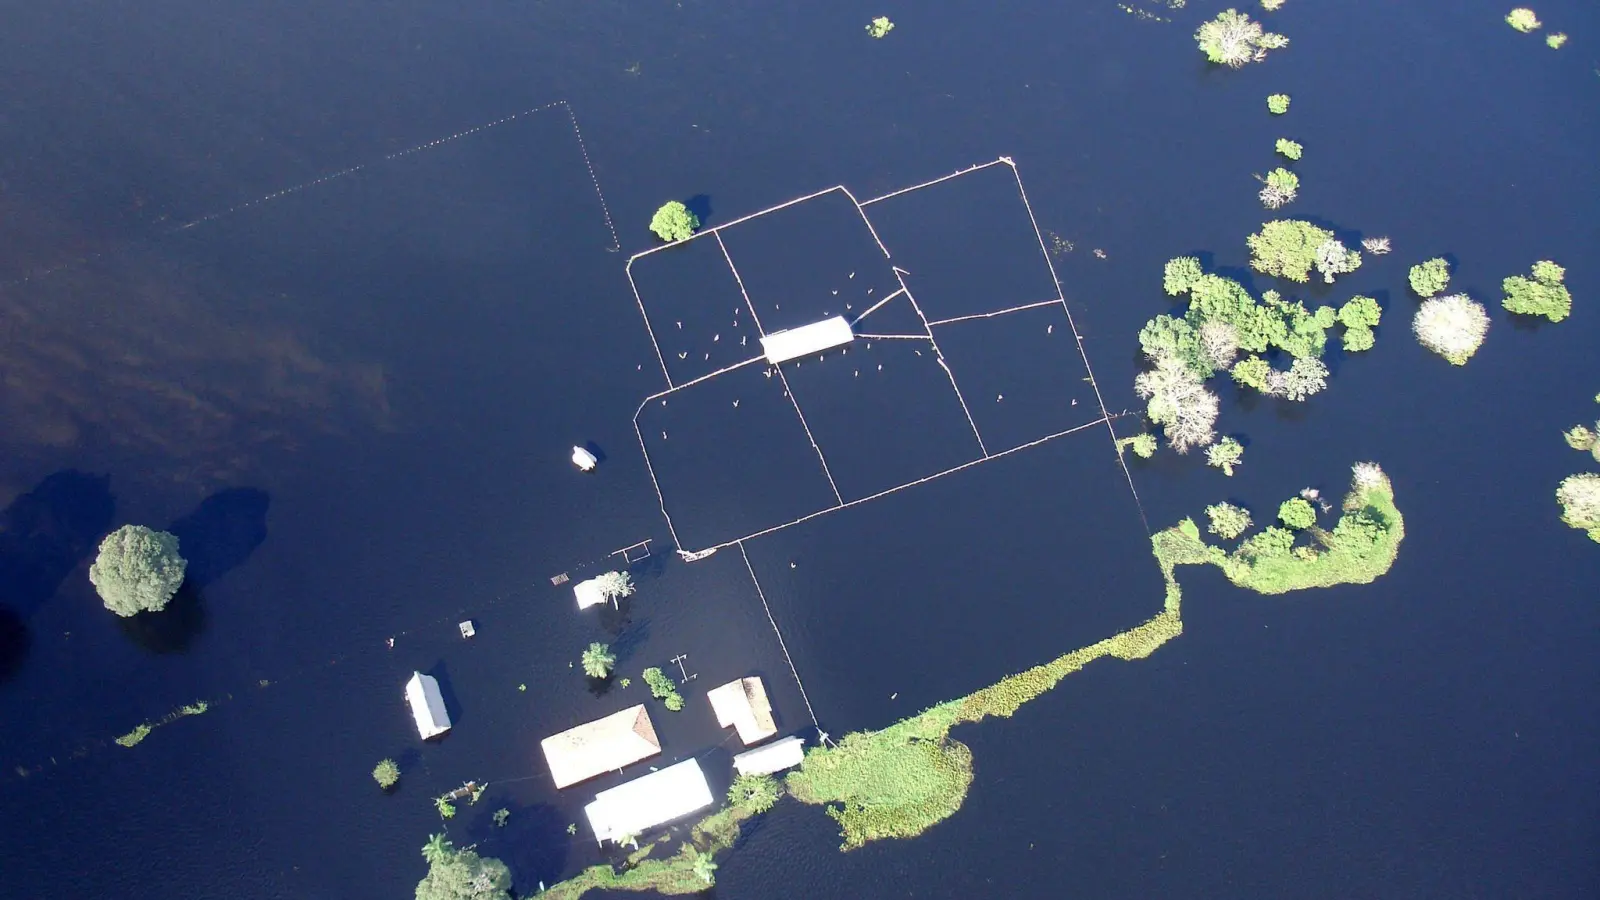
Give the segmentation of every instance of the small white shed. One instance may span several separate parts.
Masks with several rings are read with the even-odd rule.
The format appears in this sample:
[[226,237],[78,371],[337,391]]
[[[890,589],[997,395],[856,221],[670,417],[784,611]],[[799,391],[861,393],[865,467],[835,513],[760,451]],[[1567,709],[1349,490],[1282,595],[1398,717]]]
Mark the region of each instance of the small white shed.
[[420,735],[424,740],[432,738],[450,730],[451,724],[437,680],[433,677],[416,671],[405,687],[405,696],[410,707]]
[[600,585],[599,579],[593,578],[575,584],[573,590],[580,610],[597,605],[602,605],[607,602],[607,598]]
[[770,774],[800,765],[804,758],[803,739],[798,736],[789,736],[761,747],[743,752],[733,757],[733,766],[740,775],[752,775]]
[[573,446],[571,460],[581,471],[590,472],[597,468],[598,458],[586,448],[579,446]]

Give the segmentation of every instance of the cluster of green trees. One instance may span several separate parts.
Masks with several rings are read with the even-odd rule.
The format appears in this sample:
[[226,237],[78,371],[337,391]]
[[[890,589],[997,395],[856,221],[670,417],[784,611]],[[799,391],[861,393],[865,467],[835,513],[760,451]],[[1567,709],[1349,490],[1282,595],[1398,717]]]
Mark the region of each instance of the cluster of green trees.
[[684,701],[675,684],[659,667],[651,667],[645,669],[642,674],[654,698],[661,700],[669,711],[681,711],[684,705]]
[[893,22],[887,17],[883,16],[873,18],[866,27],[866,30],[873,39],[880,39],[884,37],[895,27]]
[[1449,284],[1450,274],[1448,261],[1442,258],[1434,258],[1411,267],[1408,274],[1409,283],[1413,291],[1422,298],[1429,298],[1444,291]]
[[1343,339],[1343,347],[1348,352],[1357,352],[1371,349],[1375,343],[1375,334],[1373,329],[1381,323],[1382,309],[1376,299],[1359,295],[1352,298],[1338,309],[1338,320],[1345,328]]
[[430,869],[416,887],[415,900],[510,900],[512,881],[508,867],[498,859],[481,857],[471,849],[457,849],[441,834],[434,834],[421,851]]
[[[1584,473],[1570,476],[1563,480],[1557,490],[1557,499],[1563,510],[1562,520],[1571,527],[1586,531],[1591,539],[1600,542],[1600,474]],[[1564,433],[1565,440],[1573,449],[1588,452],[1600,463],[1600,421],[1596,421],[1593,429],[1581,424]],[[1593,399],[1600,404],[1600,393]]]
[[1277,115],[1281,115],[1286,114],[1290,107],[1291,101],[1290,95],[1278,93],[1269,95],[1267,99],[1267,105],[1270,113]]
[[125,525],[108,535],[100,544],[97,557],[89,570],[89,578],[106,607],[121,617],[130,617],[142,612],[152,612],[164,609],[184,581],[187,564],[179,552],[179,538],[169,533],[138,525]]
[[1247,244],[1252,254],[1251,266],[1257,271],[1301,283],[1308,282],[1311,269],[1316,269],[1331,284],[1336,275],[1354,272],[1361,264],[1360,253],[1345,247],[1330,231],[1301,220],[1276,220],[1264,224],[1262,230],[1247,237]]
[[1194,35],[1198,46],[1210,62],[1235,68],[1239,68],[1250,62],[1259,62],[1265,58],[1267,51],[1286,47],[1289,42],[1285,36],[1265,31],[1260,24],[1251,20],[1249,16],[1234,9],[1228,9],[1211,20],[1202,24]]
[[1269,172],[1265,178],[1261,178],[1263,185],[1259,193],[1259,199],[1268,209],[1277,209],[1293,201],[1297,196],[1299,177],[1285,168],[1280,167]]
[[1293,162],[1301,159],[1303,154],[1303,147],[1300,143],[1284,138],[1280,138],[1276,140],[1275,151]]
[[1564,283],[1565,269],[1552,261],[1538,261],[1532,265],[1531,278],[1520,276],[1512,276],[1503,280],[1502,284],[1505,295],[1502,306],[1510,312],[1527,315],[1543,316],[1554,322],[1560,322],[1571,313],[1571,295]]

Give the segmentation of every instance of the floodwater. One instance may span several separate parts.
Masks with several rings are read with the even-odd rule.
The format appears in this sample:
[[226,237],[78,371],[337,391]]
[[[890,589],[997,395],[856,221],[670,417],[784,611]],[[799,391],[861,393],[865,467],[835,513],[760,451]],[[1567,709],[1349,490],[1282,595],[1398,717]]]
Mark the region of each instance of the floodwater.
[[[1263,598],[1186,569],[1183,636],[1141,662],[1098,661],[1008,720],[962,727],[978,772],[965,808],[921,838],[839,855],[833,823],[815,809],[782,803],[719,868],[717,896],[1585,896],[1597,893],[1597,547],[1559,522],[1554,485],[1593,464],[1560,441],[1563,428],[1594,419],[1600,123],[1594,112],[1599,15],[1576,0],[1537,7],[1572,42],[1557,52],[1506,27],[1497,5],[1288,4],[1271,18],[1292,46],[1240,72],[1207,68],[1188,37],[1207,9],[1129,2],[1163,23],[1102,3],[921,4],[898,12],[843,3],[295,4],[245,9],[181,0],[152,7],[89,1],[8,9],[0,54],[0,305],[5,426],[0,467],[0,777],[6,897],[84,894],[267,897],[404,897],[425,869],[416,850],[440,824],[429,798],[472,778],[491,782],[485,800],[448,824],[452,838],[507,860],[525,891],[603,857],[567,825],[614,775],[556,795],[541,767],[539,738],[645,698],[639,670],[683,657],[687,709],[651,707],[667,762],[697,755],[719,784],[738,741],[715,727],[700,693],[737,675],[762,674],[786,732],[841,731],[873,727],[1138,622],[1160,607],[1160,584],[1143,535],[1226,497],[1265,511],[1308,485],[1337,497],[1354,461],[1378,460],[1393,480],[1409,532],[1394,570],[1374,584]],[[1100,426],[775,533],[692,564],[677,562],[633,425],[641,401],[667,386],[622,265],[654,241],[643,226],[664,199],[684,199],[712,226],[836,184],[863,200],[1004,155],[1015,160],[1108,408],[1135,408],[1136,329],[1171,303],[1160,291],[1161,262],[1190,253],[1252,285],[1243,239],[1266,217],[1253,196],[1279,135],[1304,143],[1301,198],[1285,212],[1397,248],[1336,284],[1293,291],[1319,303],[1367,292],[1387,308],[1372,352],[1330,356],[1330,389],[1300,406],[1225,395],[1220,427],[1248,445],[1234,479],[1169,453],[1131,465],[1137,504]],[[971,428],[934,390],[944,373],[885,339],[886,377],[856,391],[856,350],[799,366],[789,383],[852,496],[971,459]],[[1036,301],[1038,253],[1013,266],[1018,220],[976,179],[872,215],[916,295],[955,315]],[[1044,345],[1039,311],[941,326],[978,431],[1008,446],[1075,425],[1091,398],[1075,357]],[[670,488],[715,543],[831,500],[778,470],[809,459],[786,435],[748,485],[685,452]],[[126,521],[180,533],[194,577],[162,617],[123,623],[99,606],[85,573],[99,535]],[[1465,368],[1452,368],[1411,340],[1405,266],[1441,254],[1494,318],[1487,343]],[[743,279],[771,291],[835,275],[794,259],[861,248],[817,206],[773,229],[727,233]],[[1558,325],[1511,322],[1497,304],[1499,280],[1547,257],[1567,266],[1575,314]],[[616,550],[651,541],[625,607],[580,615],[552,575],[603,572]],[[770,411],[713,379],[730,402],[661,411],[690,439],[721,452],[751,438],[732,413]],[[398,694],[414,669],[439,674],[457,729],[420,746]],[[653,295],[689,311],[695,284],[720,308],[732,293],[683,249]],[[569,663],[594,639],[613,643],[630,688],[592,689]],[[125,750],[111,739],[199,698],[212,705]],[[399,790],[383,796],[367,774],[386,755],[404,770]],[[565,455],[587,441],[605,456],[593,478],[575,474]],[[749,573],[755,571],[807,692],[802,698]],[[916,316],[886,305],[882,333],[910,333]],[[886,12],[898,27],[880,42],[861,27]],[[1294,96],[1287,117],[1265,113],[1272,92]]]

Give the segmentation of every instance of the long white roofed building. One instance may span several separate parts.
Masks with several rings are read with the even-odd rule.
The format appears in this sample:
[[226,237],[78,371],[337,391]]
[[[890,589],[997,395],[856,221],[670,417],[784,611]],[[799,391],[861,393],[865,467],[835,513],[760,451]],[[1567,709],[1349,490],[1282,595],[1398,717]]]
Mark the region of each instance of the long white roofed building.
[[713,804],[714,800],[706,779],[696,760],[692,758],[599,793],[594,801],[585,807],[585,813],[598,842],[639,835],[648,829],[688,815]]
[[405,687],[405,695],[420,735],[425,740],[443,734],[450,730],[452,724],[444,703],[437,680],[433,677],[416,671]]

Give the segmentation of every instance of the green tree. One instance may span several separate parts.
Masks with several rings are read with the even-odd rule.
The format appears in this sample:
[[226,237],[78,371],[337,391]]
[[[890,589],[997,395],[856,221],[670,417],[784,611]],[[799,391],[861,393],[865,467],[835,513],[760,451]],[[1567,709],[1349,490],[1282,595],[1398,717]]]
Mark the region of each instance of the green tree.
[[874,19],[865,27],[870,36],[875,39],[880,39],[884,37],[895,27],[894,24],[888,17],[881,16]]
[[1259,193],[1259,199],[1267,208],[1276,209],[1296,199],[1299,183],[1298,176],[1286,169],[1280,167],[1271,171],[1262,181],[1263,185]]
[[1568,36],[1564,33],[1556,32],[1546,36],[1545,41],[1548,47],[1552,49],[1559,49],[1567,42]]
[[1510,11],[1505,20],[1509,25],[1520,32],[1527,33],[1537,30],[1542,24],[1532,9],[1520,7]]
[[1279,518],[1284,524],[1293,529],[1300,530],[1310,528],[1316,524],[1316,509],[1305,499],[1297,497],[1281,503],[1279,510]]
[[1208,531],[1226,540],[1232,540],[1237,538],[1250,528],[1252,521],[1248,511],[1240,507],[1225,502],[1206,507],[1206,512],[1210,521]]
[[1264,31],[1261,25],[1251,20],[1247,15],[1229,8],[1214,19],[1202,24],[1195,34],[1198,47],[1212,63],[1238,68],[1250,62],[1263,60],[1268,50],[1279,49],[1288,45],[1288,39],[1280,35]]
[[776,804],[779,798],[779,785],[775,779],[767,775],[744,774],[736,777],[728,792],[728,800],[730,804],[758,813],[766,812]]
[[1290,95],[1278,93],[1267,96],[1267,103],[1270,112],[1275,115],[1282,115],[1286,113],[1290,107],[1291,99]]
[[1276,140],[1275,151],[1293,162],[1302,159],[1303,147],[1300,143],[1288,139],[1280,138]]
[[1337,314],[1339,322],[1347,327],[1365,326],[1374,327],[1380,324],[1383,309],[1375,298],[1363,296],[1354,296],[1339,308]]
[[1571,313],[1571,296],[1564,283],[1564,268],[1551,261],[1539,261],[1532,265],[1532,279],[1514,275],[1503,280],[1504,299],[1502,304],[1508,311],[1519,314],[1544,316],[1553,322],[1560,322]]
[[719,868],[710,854],[702,853],[696,850],[692,868],[695,875],[708,885],[714,884],[715,880],[714,872]]
[[581,662],[583,670],[588,677],[599,679],[607,678],[616,664],[616,657],[610,650],[608,645],[600,642],[592,642],[583,652],[581,656]]
[[1270,364],[1263,357],[1252,355],[1236,363],[1230,371],[1231,376],[1238,384],[1253,388],[1264,393],[1267,389],[1267,381],[1273,370]]
[[1157,440],[1155,436],[1146,432],[1129,438],[1130,447],[1135,454],[1141,458],[1147,459],[1152,458],[1158,447]]
[[145,611],[157,611],[164,608],[183,582],[187,564],[179,552],[179,539],[171,534],[136,525],[125,525],[107,536],[100,545],[98,555],[89,570],[89,578],[107,608],[120,616],[129,617]]
[[660,699],[669,711],[679,711],[683,708],[684,702],[675,685],[669,677],[658,667],[651,667],[644,670],[642,674],[654,698]]
[[1449,283],[1450,275],[1448,262],[1442,258],[1434,258],[1411,267],[1408,275],[1410,286],[1415,293],[1424,298],[1431,297],[1445,290]]
[[1179,257],[1170,260],[1165,264],[1163,286],[1166,293],[1175,296],[1189,292],[1195,283],[1205,274],[1198,259],[1194,257]]
[[1597,439],[1596,432],[1585,426],[1580,424],[1565,432],[1563,436],[1567,444],[1574,449],[1584,451],[1590,451],[1596,447]]
[[415,900],[510,900],[511,877],[508,868],[498,859],[481,857],[470,849],[457,850],[441,835],[433,835],[421,851],[429,864],[429,871],[416,887]]
[[1303,283],[1309,281],[1309,273],[1317,261],[1318,247],[1334,238],[1332,232],[1300,220],[1276,220],[1264,224],[1261,231],[1248,237],[1247,244],[1252,254],[1251,266],[1257,271]]
[[1207,462],[1210,466],[1222,469],[1227,476],[1232,476],[1235,466],[1241,464],[1244,448],[1237,440],[1231,437],[1224,437],[1207,449]]
[[393,759],[385,759],[379,762],[372,772],[372,776],[380,787],[386,790],[394,786],[398,782],[401,772]]
[[701,226],[698,218],[680,201],[669,201],[657,210],[650,224],[650,229],[663,241],[674,242],[688,238]]

